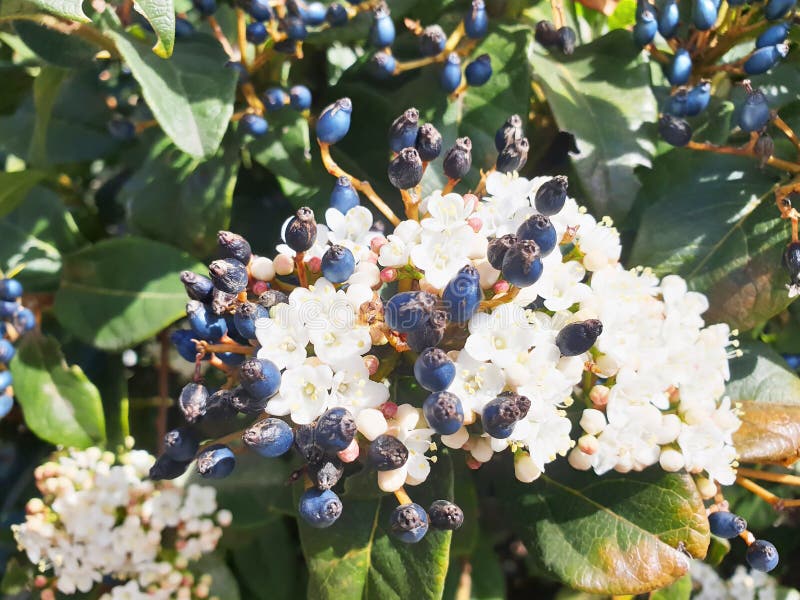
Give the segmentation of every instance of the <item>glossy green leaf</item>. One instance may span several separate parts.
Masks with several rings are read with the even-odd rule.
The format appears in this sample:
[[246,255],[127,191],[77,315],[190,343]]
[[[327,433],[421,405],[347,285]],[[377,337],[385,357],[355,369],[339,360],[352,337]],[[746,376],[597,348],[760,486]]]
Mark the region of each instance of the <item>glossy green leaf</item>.
[[60,287],[55,298],[55,313],[63,327],[82,340],[105,350],[121,350],[146,340],[182,316],[185,310],[186,296],[178,274],[186,269],[202,272],[205,268],[191,259],[188,255],[162,243],[135,237],[105,240],[65,257]]
[[154,239],[174,244],[198,256],[207,256],[215,250],[217,231],[228,228],[234,187],[239,166],[239,149],[233,144],[227,144],[208,160],[204,161],[183,153],[165,138],[151,146],[150,151],[144,161],[119,192],[119,202],[127,207],[128,222],[133,232]]
[[490,540],[486,535],[482,535],[474,548],[474,552],[470,556],[458,558],[452,556],[450,566],[447,574],[445,590],[443,596],[447,600],[502,600],[507,599],[505,574],[502,567],[500,557],[495,553]]
[[48,130],[53,108],[59,89],[63,82],[67,72],[62,69],[54,67],[44,67],[34,82],[33,91],[35,114],[33,133],[28,155],[28,160],[31,165],[38,168],[45,166],[47,162],[47,140]]
[[763,342],[743,342],[740,347],[744,355],[731,360],[731,377],[725,392],[735,402],[740,402],[743,411],[741,428],[733,435],[740,462],[763,462],[774,463],[791,462],[800,456],[800,379],[786,367],[782,357]]
[[675,272],[687,279],[691,287],[708,295],[711,307],[705,316],[707,322],[723,321],[740,330],[747,330],[783,310],[790,302],[786,289],[787,277],[781,266],[781,256],[789,237],[788,224],[781,220],[774,204],[772,175],[758,170],[750,159],[675,149],[654,161],[653,170],[642,175],[643,186],[639,197],[646,206],[628,264],[650,266],[660,276]]
[[224,68],[228,58],[215,39],[209,36],[195,35],[179,44],[170,60],[164,60],[155,55],[146,45],[125,34],[112,32],[117,48],[141,86],[143,95],[162,129],[181,150],[196,157],[212,156],[218,149],[232,114],[237,75],[233,69]]
[[571,57],[564,57],[547,51],[537,44],[533,45],[529,56],[535,77],[542,85],[547,101],[559,128],[574,134],[580,154],[573,157],[573,163],[589,201],[598,215],[609,215],[617,219],[623,217],[631,207],[640,184],[633,170],[639,166],[650,166],[653,154],[652,125],[657,119],[656,101],[650,86],[649,70],[640,52],[631,41],[630,31],[616,30],[593,42],[579,46]]
[[687,574],[682,577],[668,586],[652,592],[649,596],[649,600],[689,600],[692,592],[692,582],[691,575]]
[[173,0],[135,0],[134,7],[137,11],[144,15],[153,28],[157,36],[158,41],[153,50],[157,55],[163,58],[167,58],[172,55],[175,39],[175,12]]
[[0,5],[0,17],[12,17],[20,15],[31,15],[41,13],[47,13],[67,19],[82,22],[89,22],[90,20],[86,15],[82,8],[83,0],[4,0]]
[[105,424],[102,403],[98,390],[78,366],[67,366],[56,339],[31,332],[24,337],[11,364],[16,399],[22,407],[26,424],[37,436],[53,444],[83,448],[103,442],[105,438]]
[[17,172],[0,172],[0,218],[11,212],[25,197],[30,190],[47,175],[41,171],[29,169]]
[[197,578],[206,574],[211,576],[211,583],[209,591],[209,597],[227,600],[239,600],[241,597],[238,582],[223,558],[219,553],[203,555],[198,561],[190,563],[190,568],[194,573]]
[[69,68],[85,66],[91,62],[98,51],[98,47],[88,42],[84,38],[74,35],[67,35],[32,21],[24,20],[15,21],[14,29],[26,46],[38,56],[48,63],[55,66]]
[[86,243],[81,235],[73,218],[55,193],[42,187],[34,187],[20,204],[9,214],[0,219],[0,267],[5,271],[23,266],[17,277],[24,286],[27,292],[52,292],[57,288],[64,254],[75,251]]
[[[376,498],[347,493],[341,496],[344,507],[342,515],[333,526],[325,529],[314,529],[299,520],[300,537],[309,572],[308,597],[317,600],[356,600],[364,598],[399,599],[403,598],[428,599],[440,599],[449,562],[450,532],[431,531],[417,544],[406,544],[393,538],[388,530],[391,511],[398,505],[392,494]],[[452,498],[453,482],[450,459],[444,454],[434,466],[426,484],[408,489],[414,501],[426,508],[433,499]]]
[[504,509],[536,565],[568,586],[588,592],[619,595],[645,593],[669,584],[688,572],[689,560],[684,551],[696,557],[704,557],[709,543],[709,530],[703,503],[690,476],[665,473],[657,468],[627,475],[607,474],[603,476],[561,468],[551,476],[544,475],[533,484],[511,483],[505,495]]

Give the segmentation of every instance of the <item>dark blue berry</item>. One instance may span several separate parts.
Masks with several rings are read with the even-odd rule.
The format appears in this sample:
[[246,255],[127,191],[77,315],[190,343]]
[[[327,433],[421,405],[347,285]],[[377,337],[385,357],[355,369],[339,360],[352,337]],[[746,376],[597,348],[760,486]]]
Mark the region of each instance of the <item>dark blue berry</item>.
[[401,467],[406,464],[409,454],[407,447],[399,440],[395,436],[384,434],[379,436],[372,441],[367,453],[367,462],[374,468],[379,471],[387,471],[394,470]]
[[413,352],[421,352],[426,348],[434,346],[440,343],[443,338],[445,329],[447,325],[447,316],[444,310],[432,310],[430,317],[406,335],[406,342]]
[[128,119],[119,117],[115,117],[108,122],[107,127],[111,136],[117,140],[126,141],[132,140],[136,135],[136,129],[134,123]]
[[317,528],[325,528],[330,526],[341,516],[343,508],[342,502],[336,494],[330,490],[318,490],[314,488],[310,488],[303,493],[300,499],[298,508],[299,516],[303,518],[310,526]]
[[332,283],[343,283],[348,280],[355,270],[355,259],[351,251],[346,247],[339,245],[331,245],[322,257],[321,265],[321,269],[323,277]]
[[13,376],[9,370],[0,371],[0,394],[2,394],[12,385],[13,381]]
[[413,188],[421,182],[423,174],[423,169],[422,160],[414,146],[403,149],[391,160],[387,169],[387,175],[392,185],[398,189],[405,190]]
[[670,39],[676,34],[680,19],[678,6],[676,0],[667,0],[667,1],[661,10],[658,19],[658,32],[666,39]]
[[3,393],[5,394],[0,394],[0,419],[4,418],[10,412],[13,407],[13,396],[7,393]]
[[519,172],[527,161],[528,153],[530,146],[527,138],[522,138],[506,146],[499,154],[496,163],[496,171],[503,173]]
[[281,456],[290,450],[294,441],[294,434],[291,428],[285,421],[275,418],[268,418],[257,422],[245,431],[242,438],[244,443],[263,457],[271,458]]
[[23,293],[23,286],[18,280],[11,278],[0,279],[0,299],[7,301],[14,301],[21,297]]
[[420,54],[425,57],[435,56],[444,51],[446,44],[447,37],[441,26],[434,24],[425,28],[419,38]]
[[320,446],[316,444],[316,423],[308,425],[302,425],[296,428],[294,441],[295,447],[305,461],[312,464],[321,462],[324,457],[324,452]]
[[262,95],[262,100],[268,112],[274,112],[283,109],[289,99],[285,91],[278,87],[273,87],[265,90],[265,91]]
[[244,264],[249,264],[252,254],[252,250],[248,241],[242,236],[229,231],[222,230],[217,233],[218,250],[220,258],[232,258],[238,260]]
[[667,77],[671,85],[675,86],[682,85],[687,83],[691,74],[692,66],[691,56],[687,50],[681,48],[677,50],[671,63],[667,69]]
[[423,388],[431,392],[437,392],[446,390],[455,378],[456,368],[453,362],[444,351],[438,348],[427,348],[418,356],[414,364],[414,374],[417,381]]
[[536,282],[541,276],[543,269],[540,252],[536,242],[529,240],[517,240],[505,253],[502,265],[503,277],[510,283],[518,287],[524,287],[529,286]]
[[11,318],[18,309],[19,304],[15,301],[0,300],[0,319],[6,320]]
[[481,420],[484,431],[492,437],[498,439],[504,439],[510,436],[516,423],[525,418],[531,406],[531,402],[527,397],[511,392],[502,392],[501,394],[486,404],[482,412]]
[[463,137],[457,139],[454,146],[447,151],[443,159],[443,169],[445,174],[448,178],[456,180],[464,177],[470,170],[472,163],[472,143],[469,137]]
[[463,424],[464,416],[463,408],[460,400],[455,394],[445,391],[431,393],[423,404],[423,412],[429,426],[438,433],[444,435],[450,435],[458,431]]
[[330,197],[330,206],[344,214],[346,214],[352,208],[360,204],[358,194],[351,184],[349,177],[343,176],[338,178]]
[[515,142],[524,138],[524,133],[522,127],[522,120],[519,115],[515,114],[510,116],[500,128],[496,132],[494,140],[496,149],[499,153],[507,146]]
[[519,227],[516,234],[518,240],[533,240],[537,245],[541,256],[546,256],[554,250],[557,244],[557,233],[549,218],[542,214],[534,214],[524,221]]
[[708,107],[710,100],[711,84],[707,81],[703,81],[692,88],[687,94],[686,111],[686,116],[695,116],[701,113]]
[[190,325],[197,338],[213,342],[219,341],[223,336],[227,334],[228,328],[224,317],[214,314],[207,306],[197,300],[193,300],[186,304],[186,311]]
[[236,71],[238,75],[238,84],[246,83],[249,79],[249,74],[247,70],[241,62],[235,61],[226,61],[225,67]]
[[770,117],[770,110],[768,105],[766,96],[758,89],[748,93],[743,106],[739,115],[738,124],[741,129],[746,132],[759,131],[763,130],[769,121]]
[[295,55],[297,51],[297,41],[290,39],[284,39],[274,44],[273,49],[277,52],[289,55]]
[[712,0],[693,0],[692,14],[692,18],[695,28],[701,31],[705,31],[712,28],[717,18],[718,8]]
[[309,89],[303,85],[295,85],[289,90],[290,100],[290,104],[293,109],[300,111],[308,110],[311,106],[312,100],[312,95]]
[[245,302],[238,305],[236,311],[233,316],[236,330],[242,337],[248,340],[256,339],[256,321],[259,319],[269,318],[269,310],[259,304],[251,302]]
[[335,457],[326,457],[320,462],[309,464],[307,468],[308,475],[317,490],[328,490],[334,487],[339,481],[344,473],[344,465],[341,460]]
[[741,516],[725,511],[718,511],[710,514],[708,518],[711,533],[716,536],[727,539],[731,539],[737,537],[747,529],[747,522]]
[[269,5],[268,0],[250,0],[247,4],[246,10],[251,17],[255,20],[264,22],[269,21],[273,18],[273,13]]
[[508,250],[518,242],[515,234],[506,234],[499,238],[493,238],[489,240],[487,251],[487,259],[491,266],[497,270],[501,270],[505,256]]
[[214,354],[218,358],[225,364],[232,367],[236,367],[240,366],[245,359],[245,355],[237,353],[231,352],[218,352]]
[[772,46],[765,46],[754,51],[745,62],[743,66],[744,72],[750,75],[755,75],[765,73],[778,63],[783,58],[785,58],[788,52],[788,45],[783,43]]
[[187,427],[183,427],[168,432],[164,438],[164,453],[174,460],[180,462],[192,461],[199,447],[199,442],[191,430]]
[[782,256],[782,263],[784,267],[788,272],[790,276],[790,282],[794,285],[800,284],[800,242],[790,242],[787,246]]
[[429,506],[428,513],[431,528],[441,530],[448,530],[453,531],[460,528],[464,520],[464,514],[462,509],[452,502],[445,500],[436,500]]
[[334,144],[341,140],[347,133],[350,127],[352,108],[352,104],[349,98],[342,98],[325,108],[320,116],[316,126],[316,134],[318,139],[325,143]]
[[317,235],[317,227],[313,211],[307,207],[301,207],[287,224],[283,236],[284,240],[289,247],[296,252],[304,252],[310,249],[314,245]]
[[417,291],[403,292],[394,295],[386,304],[384,310],[384,318],[386,323],[391,329],[403,333],[412,331],[429,318],[435,306],[436,297],[429,293]]
[[186,290],[187,294],[191,299],[203,302],[211,302],[214,288],[213,283],[210,278],[195,273],[190,271],[184,271],[180,273],[180,278]]
[[467,82],[470,86],[477,87],[481,86],[488,82],[492,75],[491,57],[487,54],[482,54],[468,64],[465,70],[465,75]]
[[429,162],[436,159],[441,154],[442,148],[442,137],[438,130],[430,123],[426,123],[419,128],[414,145],[420,157],[423,162]]
[[19,306],[12,316],[12,324],[19,334],[23,334],[33,329],[36,325],[36,318],[34,314],[30,309]]
[[326,452],[330,454],[334,454],[346,449],[350,444],[354,438],[356,431],[356,426],[354,417],[346,408],[340,407],[336,407],[327,410],[317,421],[316,432],[316,443]]
[[370,72],[377,78],[383,80],[390,78],[394,73],[396,66],[396,61],[393,55],[382,52],[377,52],[372,58],[369,63]]
[[681,147],[689,143],[692,136],[692,129],[688,122],[682,119],[666,113],[660,117],[658,124],[658,131],[661,138],[672,146]]
[[453,52],[448,55],[441,72],[440,83],[443,90],[449,93],[454,91],[459,87],[462,78],[461,65],[461,59],[457,53]]
[[172,458],[168,454],[164,454],[158,457],[156,461],[150,469],[148,476],[150,480],[156,481],[165,480],[173,480],[185,473],[191,461],[178,461]]
[[247,267],[241,262],[235,259],[227,258],[213,261],[209,266],[209,275],[216,289],[229,294],[237,294],[246,290],[248,279]]
[[281,25],[283,30],[286,34],[289,41],[302,41],[307,38],[308,32],[305,24],[301,17],[288,17],[282,21]]
[[307,5],[303,19],[306,24],[310,26],[318,26],[325,22],[326,18],[326,6],[320,2],[312,2]]
[[549,217],[556,214],[561,211],[565,204],[567,196],[568,180],[566,176],[556,176],[543,184],[537,191],[534,200],[535,209],[541,214]]
[[[196,342],[192,340],[196,337],[192,331],[188,330],[175,330],[170,337],[171,341],[182,358],[190,362],[195,362],[197,353]],[[204,355],[203,360],[210,360],[210,355]]]
[[596,319],[590,319],[588,320],[569,324],[560,330],[556,337],[556,344],[563,356],[577,356],[589,351],[603,331],[602,323]]
[[266,359],[250,358],[243,363],[239,369],[240,381],[245,390],[254,398],[258,400],[268,399],[276,393],[280,386],[281,377],[280,372],[274,363]]
[[658,24],[655,15],[648,10],[643,12],[640,18],[637,19],[633,29],[633,34],[634,42],[640,47],[646,46],[652,42],[658,30]]
[[575,31],[571,27],[565,26],[558,29],[557,34],[558,39],[557,44],[562,53],[566,55],[573,55],[577,41],[577,37]]
[[347,11],[344,6],[339,3],[333,3],[328,6],[326,14],[326,19],[329,24],[334,27],[346,25],[349,18]]
[[558,31],[552,22],[547,20],[539,20],[535,27],[535,40],[544,47],[549,48],[556,46],[559,42]]
[[486,11],[484,0],[472,0],[471,7],[463,19],[465,32],[470,39],[479,39],[485,37],[488,32],[488,15]]
[[771,543],[765,540],[756,540],[747,548],[746,559],[751,568],[760,571],[767,572],[771,571],[778,565],[779,559],[779,555],[775,546]]
[[756,39],[755,46],[756,48],[760,48],[777,45],[783,43],[786,39],[791,26],[791,22],[785,22],[770,26],[767,30],[766,30]]
[[782,356],[786,362],[787,366],[793,370],[797,370],[800,366],[800,354],[782,354]]
[[246,37],[247,41],[255,45],[259,45],[265,42],[268,36],[267,30],[265,26],[262,22],[256,21],[247,25],[246,30]]
[[390,16],[390,12],[385,3],[382,3],[374,9],[374,19],[369,34],[369,38],[372,45],[380,49],[391,46],[394,42],[396,33],[394,24]]
[[205,415],[207,408],[207,403],[209,396],[208,388],[201,384],[192,382],[184,386],[179,396],[179,406],[185,418],[189,423],[193,423]]
[[473,265],[467,265],[462,267],[453,279],[446,286],[442,294],[442,299],[450,321],[457,323],[466,323],[478,309],[482,296],[478,271]]
[[231,391],[229,398],[230,405],[239,413],[246,415],[261,415],[264,411],[269,397],[255,397],[245,390],[243,386],[238,386]]
[[406,543],[417,543],[424,537],[428,530],[428,517],[423,508],[419,505],[414,503],[400,505],[394,509],[390,518],[390,530],[392,534],[400,540]]
[[682,117],[687,115],[688,109],[688,93],[685,88],[681,88],[667,100],[664,108],[664,112],[676,117]]
[[399,153],[402,149],[415,146],[416,141],[419,128],[419,111],[415,108],[409,108],[394,120],[389,130],[389,147],[392,152]]
[[767,19],[773,21],[783,18],[787,13],[795,7],[797,0],[768,0],[764,8],[764,14]]
[[16,350],[12,343],[6,339],[0,339],[0,363],[5,365],[9,363],[13,358],[16,352]]
[[217,479],[225,478],[231,474],[235,466],[236,462],[235,456],[232,450],[227,446],[220,444],[214,444],[202,450],[197,457],[196,465],[198,473],[204,478]]
[[180,17],[176,17],[175,22],[175,35],[176,39],[185,38],[191,36],[194,32],[194,27],[189,21],[185,19]]
[[215,0],[192,0],[193,7],[204,16],[208,16],[212,15],[216,12],[217,6]]

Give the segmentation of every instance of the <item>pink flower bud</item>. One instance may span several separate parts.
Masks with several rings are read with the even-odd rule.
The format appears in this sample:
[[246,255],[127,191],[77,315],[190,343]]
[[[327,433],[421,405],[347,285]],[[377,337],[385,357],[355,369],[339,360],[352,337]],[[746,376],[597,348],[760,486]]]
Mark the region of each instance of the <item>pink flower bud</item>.
[[397,412],[398,408],[397,404],[391,401],[387,401],[379,407],[385,418],[389,419],[394,417]]
[[356,439],[352,439],[350,443],[347,448],[337,453],[338,458],[345,463],[350,463],[354,461],[358,458],[360,450]]
[[510,285],[507,281],[503,280],[499,280],[493,285],[493,290],[495,294],[505,293],[510,289]]
[[268,290],[268,283],[259,280],[254,282],[252,286],[252,290],[255,295],[260,295]]
[[392,267],[385,267],[381,272],[380,277],[382,282],[386,283],[396,280],[398,274],[396,269]]

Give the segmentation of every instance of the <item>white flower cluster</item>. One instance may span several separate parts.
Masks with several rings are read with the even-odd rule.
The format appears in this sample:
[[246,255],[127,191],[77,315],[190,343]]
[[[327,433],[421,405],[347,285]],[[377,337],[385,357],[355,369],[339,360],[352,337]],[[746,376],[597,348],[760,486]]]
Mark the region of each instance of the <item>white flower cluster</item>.
[[126,451],[117,457],[96,447],[83,450],[70,450],[39,466],[35,472],[36,484],[43,498],[33,498],[26,504],[26,521],[12,527],[17,544],[43,572],[52,572],[53,579],[38,587],[50,586],[43,593],[55,588],[63,594],[87,593],[107,575],[122,583],[101,596],[103,600],[143,600],[208,598],[210,579],[205,576],[196,581],[187,569],[188,563],[215,549],[225,526],[231,522],[231,512],[217,509],[215,488],[193,484],[184,489],[178,482],[153,482],[145,478],[155,459],[145,451]]
[[[476,267],[484,297],[491,300],[471,317],[463,348],[448,352],[456,365],[456,376],[449,388],[463,403],[465,427],[441,440],[447,446],[468,450],[477,464],[510,446],[514,452],[517,477],[523,481],[534,481],[555,458],[568,455],[572,467],[602,474],[611,470],[626,472],[658,464],[667,471],[687,470],[723,484],[733,484],[736,452],[731,439],[740,422],[725,393],[731,333],[726,325],[705,326],[701,315],[709,307],[704,295],[689,291],[685,281],[674,275],[660,280],[646,269],[625,270],[620,264],[620,236],[608,219],[597,221],[570,197],[561,211],[550,218],[562,247],[542,258],[543,274],[533,285],[512,291],[486,257],[490,239],[514,232],[535,212],[535,193],[549,178],[528,179],[493,172],[486,180],[486,197],[435,192],[419,204],[420,220],[404,220],[386,237],[374,229],[370,212],[359,205],[344,215],[333,209],[326,211],[327,227],[319,224],[316,245],[304,255],[307,261],[319,261],[329,242],[347,246],[356,258],[356,270],[344,286],[336,286],[322,278],[289,294],[289,303],[272,307],[271,318],[258,320],[259,358],[268,358],[284,369],[279,395],[268,402],[267,413],[289,416],[296,424],[309,424],[331,406],[346,406],[356,417],[360,432],[370,438],[393,425],[377,418],[389,396],[387,385],[369,380],[376,371],[377,359],[369,354],[372,347],[394,341],[372,309],[381,305],[375,290],[401,273],[418,281],[419,289],[438,295],[465,265]],[[532,406],[507,439],[495,439],[471,426],[486,404],[504,390],[528,397]],[[604,329],[591,351],[579,356],[562,356],[555,339],[565,325],[589,319],[599,319]],[[422,458],[433,433],[410,405],[403,411],[415,412],[414,425]],[[581,434],[575,437],[566,410],[577,400],[586,406],[580,419]],[[414,475],[409,465],[405,483],[419,483],[428,472],[424,459]],[[281,245],[274,265],[291,264],[291,249]]]
[[741,565],[737,566],[734,572],[728,580],[722,579],[713,567],[699,560],[692,560],[691,565],[691,571],[692,583],[696,590],[692,595],[692,600],[775,600],[779,597],[785,600],[800,600],[800,592],[786,588],[779,589],[778,581],[766,573],[760,571],[748,569]]

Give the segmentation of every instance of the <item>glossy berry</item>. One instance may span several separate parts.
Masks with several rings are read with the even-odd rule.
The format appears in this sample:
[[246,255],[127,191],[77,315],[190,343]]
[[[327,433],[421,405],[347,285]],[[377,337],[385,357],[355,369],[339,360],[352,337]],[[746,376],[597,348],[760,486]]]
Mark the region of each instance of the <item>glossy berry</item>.
[[272,87],[267,89],[266,89],[262,95],[262,100],[268,112],[274,112],[283,109],[288,100],[287,94],[282,88],[276,87]]
[[438,433],[444,435],[451,435],[460,429],[464,419],[464,414],[462,405],[460,400],[455,394],[445,391],[431,393],[423,404],[423,412],[428,425]]
[[436,297],[429,293],[417,291],[402,292],[395,295],[387,302],[384,308],[384,319],[389,328],[402,333],[410,332],[430,317],[436,302]]
[[464,17],[463,21],[466,34],[470,39],[480,39],[486,36],[488,32],[488,15],[486,11],[484,0],[472,0],[471,8]]
[[538,43],[547,48],[553,47],[558,44],[558,31],[552,22],[547,20],[542,20],[537,23],[535,29],[535,39]]
[[326,18],[326,6],[320,2],[312,2],[307,5],[303,19],[306,24],[310,26],[318,26],[325,22]]
[[445,311],[441,310],[434,310],[430,313],[430,317],[413,330],[407,333],[406,342],[413,352],[421,352],[426,348],[434,346],[440,343],[443,338],[445,329],[447,325],[447,317]]
[[308,34],[304,21],[298,17],[288,17],[282,21],[282,28],[286,34],[289,41],[302,41],[306,39]]
[[420,54],[425,57],[434,56],[444,51],[446,44],[447,37],[443,29],[438,25],[430,25],[424,29],[422,33],[419,37],[419,42]]
[[702,31],[706,31],[712,28],[717,18],[718,8],[712,0],[693,0],[692,9],[692,20],[696,29]]
[[487,249],[487,258],[491,266],[498,270],[502,270],[503,261],[508,250],[510,248],[516,244],[517,240],[516,235],[512,234],[506,234],[499,238],[494,238],[489,241]]
[[344,473],[344,464],[337,457],[325,458],[320,462],[309,464],[307,469],[308,475],[317,490],[328,490],[334,487],[339,481]]
[[198,472],[203,478],[218,479],[225,478],[231,474],[235,466],[236,462],[235,456],[232,450],[227,446],[220,444],[214,444],[200,451],[197,457],[196,466]]
[[21,297],[23,293],[23,286],[19,281],[13,278],[0,279],[0,299],[7,301],[14,301]]
[[220,258],[232,258],[238,260],[244,264],[248,264],[252,256],[252,250],[250,245],[244,237],[229,231],[222,230],[217,233],[218,253]]
[[465,75],[467,82],[470,86],[477,87],[481,86],[488,82],[492,75],[492,68],[490,56],[487,54],[482,54],[468,64],[465,70]]
[[324,109],[320,116],[316,126],[316,134],[318,139],[324,143],[334,144],[341,140],[347,133],[350,127],[352,108],[352,104],[349,98],[341,98]]
[[746,98],[739,115],[738,124],[741,129],[745,132],[760,131],[764,129],[769,121],[770,117],[770,112],[766,96],[759,90],[755,90],[747,94]]
[[472,143],[469,137],[463,137],[457,139],[454,146],[446,152],[443,161],[443,169],[445,174],[448,178],[456,180],[464,177],[470,170],[472,163]]
[[310,488],[301,495],[298,508],[299,516],[309,525],[315,528],[325,528],[331,526],[341,516],[343,508],[342,502],[336,494],[330,490],[318,490],[314,488]]
[[195,273],[190,271],[183,271],[180,275],[180,279],[183,284],[187,294],[191,299],[203,302],[211,302],[214,288],[213,283],[210,278]]
[[3,338],[4,339],[0,339],[0,364],[7,365],[13,358],[16,353],[16,350],[12,343],[8,340]]
[[326,14],[326,20],[331,26],[336,27],[346,25],[349,19],[347,11],[343,5],[337,2],[338,3],[333,3],[328,6]]
[[19,306],[12,316],[12,324],[19,334],[23,334],[33,329],[36,325],[36,318],[34,314],[29,308]]
[[563,356],[578,356],[588,351],[592,347],[603,330],[602,323],[596,319],[590,319],[588,320],[569,324],[560,330],[556,337],[556,344]]
[[511,435],[515,424],[526,417],[532,403],[527,397],[511,392],[503,392],[485,405],[482,412],[481,421],[484,432],[497,439],[505,439]]
[[269,311],[259,304],[251,302],[245,302],[238,305],[233,316],[234,325],[239,335],[248,340],[256,339],[256,321],[259,319],[269,318]]
[[204,385],[197,383],[190,383],[184,386],[179,396],[179,406],[187,422],[193,423],[202,417],[206,412],[209,395],[208,389]]
[[765,46],[754,51],[745,62],[742,69],[749,75],[755,75],[765,73],[778,63],[783,58],[785,58],[788,52],[788,45],[783,43],[772,46]]
[[330,454],[334,454],[347,448],[354,438],[356,431],[356,426],[354,417],[346,408],[340,407],[336,407],[327,410],[319,419],[316,426],[316,443],[326,452]]
[[186,427],[182,427],[168,432],[164,438],[164,452],[171,458],[176,461],[181,462],[191,461],[194,457],[199,447],[199,442],[197,438],[190,429]]
[[246,37],[247,41],[255,45],[259,45],[265,42],[268,37],[268,33],[265,26],[262,22],[256,21],[247,25],[246,30]]
[[240,366],[246,358],[246,355],[230,352],[216,352],[215,355],[221,361],[225,364],[229,366],[236,367]]
[[779,559],[779,555],[775,546],[771,543],[765,540],[756,540],[747,548],[746,559],[750,567],[758,571],[767,572],[771,571],[778,565]]
[[283,233],[284,240],[289,247],[296,252],[304,252],[312,247],[316,241],[317,233],[317,227],[313,211],[307,207],[301,207],[287,224]]
[[186,313],[191,327],[197,338],[213,342],[219,341],[228,331],[228,327],[224,317],[214,314],[207,306],[197,301],[193,300],[186,304]]
[[[185,360],[191,362],[195,362],[197,354],[196,342],[194,341],[195,335],[191,330],[176,330],[171,334],[170,339],[180,356]],[[202,358],[208,361],[211,357],[207,354]]]
[[513,142],[505,147],[498,156],[496,163],[496,170],[501,173],[508,173],[520,171],[527,161],[528,153],[530,147],[527,137]]
[[442,530],[456,530],[462,526],[464,519],[464,514],[462,509],[452,502],[445,500],[436,500],[429,506],[428,513],[431,528]]
[[391,184],[398,189],[405,190],[413,188],[421,182],[423,174],[423,169],[422,160],[414,147],[408,147],[401,150],[390,162],[387,171],[388,178]]
[[378,52],[370,59],[369,66],[370,72],[377,78],[382,80],[389,79],[394,73],[396,66],[396,61],[393,55],[382,52]]
[[0,319],[5,320],[11,318],[18,309],[19,305],[16,301],[0,300]]
[[510,283],[519,287],[526,287],[536,282],[541,276],[543,269],[540,252],[536,243],[531,240],[517,240],[507,251],[503,259],[502,268],[503,277]]
[[441,72],[440,83],[443,90],[448,93],[454,92],[459,87],[462,78],[461,65],[461,59],[457,53],[453,52],[448,55]]
[[348,280],[355,270],[355,259],[351,251],[347,248],[343,246],[334,244],[330,246],[322,257],[321,269],[323,277],[332,283],[343,283]]
[[370,43],[374,46],[380,49],[388,47],[394,43],[396,34],[394,24],[390,16],[390,11],[384,2],[377,6],[373,12],[374,19],[369,34]]
[[787,366],[792,370],[796,370],[800,368],[800,354],[782,354],[782,356],[786,362]]
[[229,294],[237,294],[246,290],[248,281],[248,275],[246,266],[241,262],[235,259],[226,258],[213,261],[209,266],[209,275],[215,287],[219,290]]
[[786,39],[791,26],[791,22],[785,22],[770,26],[767,30],[766,30],[756,39],[755,46],[756,48],[760,48],[777,45],[783,43]]
[[670,65],[668,66],[666,75],[671,85],[675,86],[682,85],[687,83],[691,74],[692,68],[692,60],[687,50],[681,48],[677,50]]
[[216,12],[217,6],[215,0],[192,0],[193,7],[204,16],[208,16],[212,15]]
[[293,109],[300,111],[308,110],[311,106],[312,100],[312,95],[310,91],[306,86],[300,85],[295,85],[289,90],[290,104]]
[[676,34],[680,19],[678,6],[676,0],[667,0],[659,13],[658,20],[658,32],[666,39],[670,39]]
[[128,141],[134,139],[136,135],[136,129],[134,123],[128,119],[117,117],[115,117],[108,122],[107,127],[109,134],[114,138],[121,141]]
[[277,392],[280,385],[281,377],[280,372],[274,363],[266,359],[251,358],[242,363],[239,369],[240,383],[251,396],[257,400],[261,400],[271,398]]
[[543,215],[547,216],[551,216],[560,212],[564,206],[567,198],[568,180],[566,176],[556,176],[543,184],[537,191],[534,200],[534,204],[537,211]]
[[415,108],[409,108],[393,121],[389,130],[389,147],[392,152],[399,153],[403,148],[414,147],[419,129],[419,111]]
[[518,240],[533,240],[537,245],[541,256],[546,256],[554,250],[557,244],[557,234],[553,225],[547,216],[540,214],[534,214],[524,221],[519,227],[516,234]]
[[524,138],[524,133],[522,127],[522,120],[519,115],[515,114],[509,117],[503,125],[496,132],[494,140],[496,149],[499,153],[507,146],[515,142]]
[[640,47],[646,46],[652,42],[658,30],[658,24],[655,15],[648,10],[645,10],[635,24],[633,30],[633,38],[635,43]]
[[384,433],[373,440],[370,445],[367,454],[368,463],[374,468],[379,471],[387,471],[397,469],[406,464],[409,454],[407,447],[399,440],[395,437]]
[[449,281],[442,294],[442,300],[448,315],[449,321],[457,323],[466,323],[478,309],[482,296],[478,271],[473,265],[467,265],[462,267],[453,279]]
[[791,10],[796,6],[797,0],[768,0],[764,8],[764,14],[767,19],[771,21],[777,20],[782,18]]
[[443,141],[440,133],[432,124],[426,123],[419,128],[417,134],[414,145],[420,157],[423,162],[429,162],[436,159],[441,154]]
[[711,93],[711,84],[707,81],[703,81],[692,88],[688,93],[686,97],[686,116],[695,116],[703,112],[709,105]]
[[294,434],[292,428],[283,420],[271,417],[257,422],[244,431],[242,438],[243,443],[263,457],[271,458],[281,456],[290,450],[294,442]]
[[360,204],[358,194],[351,184],[349,177],[343,176],[338,178],[330,195],[330,206],[342,213],[345,214],[352,208]]
[[792,285],[796,285],[800,284],[800,242],[790,242],[787,246],[782,256],[782,263],[784,267],[788,272],[790,276],[790,281]]
[[658,124],[658,132],[662,139],[673,146],[680,147],[685,146],[691,140],[692,134],[692,129],[688,122],[684,120],[665,113],[660,118]]
[[747,522],[741,516],[725,511],[719,511],[709,514],[708,519],[710,527],[711,533],[716,536],[727,539],[731,539],[736,537],[747,529]]
[[566,55],[573,55],[577,41],[577,37],[575,31],[571,27],[565,26],[557,30],[558,41],[557,44],[562,53]]
[[245,9],[254,20],[265,22],[270,20],[273,18],[273,14],[269,4],[268,0],[249,0],[246,5]]
[[0,394],[2,394],[12,385],[13,381],[13,376],[9,370],[0,371]]
[[243,128],[244,132],[254,137],[259,137],[265,135],[268,130],[268,121],[259,115],[248,113],[243,116],[240,122]]
[[392,534],[400,540],[406,543],[417,543],[424,537],[428,530],[428,516],[421,506],[415,503],[403,504],[395,508],[390,517],[390,530]]
[[446,390],[453,381],[456,373],[456,368],[453,362],[442,349],[430,347],[424,350],[417,358],[414,364],[414,374],[417,381],[423,388],[431,392],[437,392]]
[[176,479],[185,473],[191,461],[178,461],[172,458],[168,454],[163,454],[157,458],[150,470],[148,476],[150,480],[155,481]]

